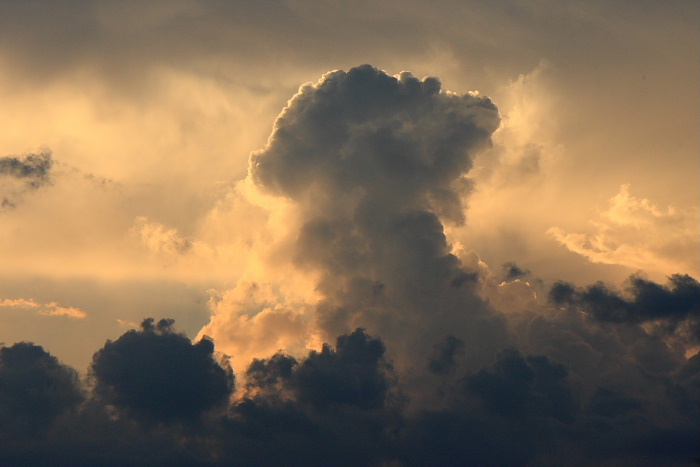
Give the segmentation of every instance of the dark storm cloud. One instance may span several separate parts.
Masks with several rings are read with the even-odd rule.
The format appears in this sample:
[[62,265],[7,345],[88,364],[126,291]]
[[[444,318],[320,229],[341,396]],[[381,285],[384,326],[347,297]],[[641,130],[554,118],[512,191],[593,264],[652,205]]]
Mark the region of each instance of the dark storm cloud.
[[226,403],[233,389],[233,375],[230,369],[223,368],[214,359],[214,343],[204,338],[193,345],[187,337],[172,330],[172,320],[161,320],[156,323],[150,318],[142,322],[141,331],[131,330],[113,342],[109,342],[94,355],[90,370],[95,382],[95,393],[106,402],[137,418],[159,422],[164,421],[195,420],[206,411]]
[[0,209],[14,207],[21,201],[24,194],[29,191],[35,190],[52,183],[51,171],[53,164],[52,154],[49,150],[41,152],[22,155],[11,155],[0,158]]
[[392,368],[383,359],[385,348],[381,340],[369,336],[361,329],[357,329],[352,334],[338,336],[335,348],[325,343],[320,351],[311,351],[307,357],[300,362],[292,357],[279,353],[268,359],[257,359],[253,361],[246,372],[247,388],[248,392],[259,397],[271,397],[277,394],[291,393],[300,402],[321,410],[327,409],[331,406],[346,405],[368,410],[382,406],[388,393]]
[[430,356],[428,362],[428,368],[432,373],[441,374],[445,374],[454,371],[456,364],[456,358],[458,354],[464,352],[464,342],[460,339],[452,335],[447,335],[443,340],[435,343],[433,347],[433,351]]
[[[376,465],[389,455],[392,430],[398,429],[400,396],[396,391],[396,381],[392,369],[384,360],[384,345],[380,340],[367,335],[363,330],[359,329],[338,337],[335,347],[325,344],[320,352],[313,351],[300,361],[278,353],[269,359],[255,360],[247,370],[247,396],[232,407],[232,418],[225,423],[231,456],[241,456],[240,465],[278,465],[309,466]],[[240,446],[256,446],[253,452]],[[264,445],[274,445],[278,449],[270,450]]]
[[358,329],[351,334],[338,337],[335,352],[328,344],[319,352],[312,352],[301,364],[295,372],[294,384],[300,401],[319,408],[325,408],[332,404],[343,404],[364,409],[373,409],[383,406],[389,387],[386,375],[383,370],[387,367],[382,358],[385,350],[383,343],[379,340],[368,337],[362,330]]
[[[228,410],[185,424],[180,422],[208,408],[191,405],[212,399],[190,384],[190,375],[197,374],[200,386],[206,386],[206,373],[221,379],[222,367],[212,368],[211,352],[202,352],[206,358],[186,356],[199,350],[182,336],[172,332],[172,320],[145,320],[140,331],[130,331],[95,354],[93,376],[97,381],[90,398],[77,410],[62,419],[60,429],[41,433],[28,444],[14,444],[0,449],[0,464],[9,465],[103,466],[122,465],[146,466],[161,465],[188,466],[363,466],[376,465],[389,456],[389,437],[391,430],[398,429],[397,403],[391,392],[395,382],[383,357],[384,347],[381,341],[358,330],[338,338],[335,347],[328,345],[300,360],[280,354],[252,362],[247,372],[247,384],[244,397],[228,405]],[[118,386],[108,390],[120,392],[121,402],[105,396],[105,366],[111,376],[117,368],[126,369]],[[14,388],[30,389],[34,383],[30,378],[13,378]],[[17,418],[32,417],[32,407],[24,405],[17,407]],[[179,370],[172,376],[164,374],[163,365],[171,365]],[[126,409],[133,417],[115,416],[113,403],[121,414]],[[79,401],[71,401],[67,406],[74,408]],[[209,386],[210,393],[216,395],[220,392]]]
[[498,126],[499,118],[496,108],[487,98],[439,93],[441,83],[435,78],[417,79],[405,72],[398,79],[367,65],[345,71],[337,71],[327,74],[318,85],[305,85],[277,120],[268,147],[251,157],[251,173],[255,181],[274,193],[302,201],[309,195],[322,196],[330,201],[359,197],[358,206],[387,197],[379,208],[425,209],[432,206],[461,221],[461,198],[463,185],[455,184],[462,174],[472,167],[472,153],[490,144],[490,135]]
[[[479,371],[465,373],[453,380],[454,390],[438,392],[438,406],[409,410],[402,389],[406,384],[386,361],[384,343],[360,329],[338,337],[336,344],[298,359],[280,353],[252,362],[245,374],[246,386],[241,398],[228,402],[228,408],[201,418],[203,412],[225,401],[232,381],[225,369],[213,363],[211,341],[200,348],[172,330],[172,320],[145,320],[140,331],[130,331],[96,353],[93,367],[96,384],[91,391],[81,389],[74,371],[62,365],[38,346],[24,343],[0,350],[0,432],[19,434],[0,446],[0,464],[23,466],[156,466],[373,466],[388,465],[424,467],[429,465],[474,466],[570,465],[573,452],[583,465],[692,465],[692,456],[698,452],[696,410],[699,406],[700,358],[693,357],[675,371],[657,376],[655,384],[643,383],[655,395],[637,394],[633,390],[594,385],[595,391],[584,391],[565,366],[543,355],[526,355],[515,349],[506,349]],[[121,365],[122,382],[109,388],[122,399],[105,397],[105,367],[112,376]],[[453,339],[445,339],[444,350],[461,346]],[[134,417],[117,416],[125,410]]]
[[327,298],[318,306],[318,322],[329,338],[361,326],[381,335],[392,349],[412,343],[404,353],[425,355],[436,341],[451,333],[467,343],[470,358],[480,352],[491,356],[504,345],[506,332],[497,313],[475,294],[476,274],[463,268],[447,241],[442,222],[465,223],[465,202],[473,183],[464,175],[471,169],[474,155],[491,145],[490,137],[501,121],[496,107],[488,98],[474,94],[459,95],[442,91],[438,78],[418,79],[406,72],[394,77],[369,65],[328,73],[317,83],[304,85],[278,117],[266,147],[250,156],[250,177],[268,193],[293,200],[303,219],[294,247],[296,264],[302,269],[314,269],[323,273],[318,286]]
[[30,343],[22,342],[9,347],[0,347],[0,432],[5,437],[35,436],[49,429],[51,425],[62,413],[76,409],[84,397],[77,374],[73,369],[62,364],[41,347]]
[[298,366],[298,361],[293,357],[281,353],[277,353],[271,357],[266,359],[256,359],[251,363],[246,372],[246,388],[249,394],[259,394],[269,397],[274,397],[283,395],[291,380],[294,369]]
[[629,278],[629,284],[624,294],[600,282],[582,289],[564,282],[558,282],[550,289],[550,299],[557,305],[575,305],[602,322],[636,324],[660,321],[666,324],[665,332],[673,334],[678,326],[685,322],[691,326],[692,336],[696,341],[700,340],[700,282],[687,275],[674,275],[669,277],[669,284],[665,286],[646,279],[639,275],[634,275]]
[[435,410],[424,410],[408,416],[404,430],[399,435],[401,465],[410,466],[443,465],[466,466],[524,466],[543,458],[540,449],[552,449],[546,445],[558,430],[570,425],[576,418],[578,409],[574,394],[567,379],[568,374],[565,368],[543,356],[522,356],[516,349],[507,349],[498,355],[496,363],[473,374],[467,374],[456,383],[458,388],[445,402],[446,408]]
[[468,392],[477,397],[483,404],[487,411],[499,415],[519,418],[529,414],[554,417],[561,421],[573,421],[577,409],[574,403],[573,396],[566,380],[568,372],[563,365],[550,362],[548,358],[543,356],[530,356],[524,359],[516,349],[509,349],[500,354],[493,370],[484,369],[475,375],[466,378],[466,385]]

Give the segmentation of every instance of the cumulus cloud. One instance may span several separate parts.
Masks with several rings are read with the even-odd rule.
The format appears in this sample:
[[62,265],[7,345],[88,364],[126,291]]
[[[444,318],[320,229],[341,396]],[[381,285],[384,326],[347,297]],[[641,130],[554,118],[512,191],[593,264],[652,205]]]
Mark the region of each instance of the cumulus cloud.
[[95,380],[95,392],[100,398],[131,416],[149,421],[168,422],[175,420],[195,420],[206,411],[220,405],[224,405],[233,389],[233,373],[217,362],[213,353],[215,345],[205,338],[193,345],[184,335],[176,333],[172,328],[173,321],[164,319],[156,322],[152,319],[146,319],[141,324],[141,330],[130,330],[114,342],[109,342],[94,355],[90,369],[91,375]]
[[[23,342],[0,348],[0,432],[11,447],[24,437],[32,437],[48,431],[55,420],[63,413],[77,409],[84,396],[76,371],[62,364],[41,347],[30,343]],[[8,449],[5,445],[2,450]]]
[[[275,214],[269,227],[274,235],[279,226],[277,255],[271,255],[269,263],[284,255],[296,267],[289,274],[311,279],[320,298],[307,302],[312,314],[305,313],[308,329],[299,339],[308,343],[322,341],[360,326],[381,335],[394,354],[423,353],[455,328],[474,354],[495,353],[505,340],[505,328],[498,325],[500,317],[473,291],[474,276],[462,266],[445,237],[443,222],[459,225],[465,223],[465,200],[473,186],[467,175],[475,155],[487,148],[500,120],[496,106],[487,98],[476,93],[460,95],[442,90],[438,78],[417,79],[406,71],[394,77],[366,64],[352,69],[327,73],[317,82],[303,85],[277,119],[267,145],[250,156],[249,178],[265,196],[279,199],[283,215]],[[205,332],[215,334],[215,321],[225,321],[226,307],[220,305]],[[285,225],[274,223],[274,217],[293,221]],[[226,349],[225,337],[217,333],[216,339]]]
[[280,288],[267,283],[241,281],[236,287],[220,294],[212,290],[209,304],[212,315],[209,322],[200,332],[200,336],[209,336],[218,342],[222,342],[221,348],[232,356],[232,365],[238,370],[244,369],[253,358],[262,358],[281,350],[298,355],[304,354],[308,348],[313,346],[309,325],[310,319],[310,306],[303,300],[296,297]]
[[608,264],[619,264],[633,268],[654,271],[660,271],[666,274],[681,272],[696,275],[700,265],[700,242],[698,234],[698,225],[700,221],[700,212],[696,207],[682,208],[671,206],[664,208],[658,206],[648,199],[635,197],[631,194],[629,185],[622,185],[617,195],[610,199],[608,209],[600,212],[598,219],[590,221],[596,230],[593,234],[569,233],[558,227],[551,228],[548,232],[551,237],[571,251],[581,255],[593,262]]

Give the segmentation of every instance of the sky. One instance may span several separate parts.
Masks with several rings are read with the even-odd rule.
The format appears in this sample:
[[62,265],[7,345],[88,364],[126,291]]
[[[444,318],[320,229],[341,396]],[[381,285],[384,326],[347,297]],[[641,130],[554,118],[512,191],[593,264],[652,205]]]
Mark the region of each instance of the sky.
[[700,392],[700,31],[700,7],[692,1],[404,1],[218,1],[0,0],[0,440],[0,464],[35,466],[62,454],[67,465],[325,465],[380,466],[475,465],[519,466],[692,465],[700,455]]

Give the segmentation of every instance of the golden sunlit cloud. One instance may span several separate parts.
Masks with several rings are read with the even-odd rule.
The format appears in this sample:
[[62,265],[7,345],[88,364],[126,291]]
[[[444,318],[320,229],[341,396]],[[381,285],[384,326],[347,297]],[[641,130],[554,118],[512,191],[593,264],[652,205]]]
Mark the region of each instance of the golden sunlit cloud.
[[75,307],[64,307],[55,302],[50,303],[46,304],[44,309],[38,313],[49,316],[62,316],[70,318],[78,319],[82,319],[86,317],[87,313]]
[[29,308],[33,308],[41,306],[37,302],[32,299],[5,299],[0,301],[0,307],[10,307]]
[[700,222],[700,211],[694,207],[679,208],[674,206],[660,207],[648,199],[638,198],[630,194],[630,185],[622,185],[617,195],[611,198],[607,209],[600,212],[597,219],[590,221],[596,231],[592,233],[569,233],[555,226],[548,231],[549,235],[571,251],[581,255],[593,262],[608,264],[618,264],[638,269],[661,272],[668,275],[680,272],[697,276],[700,265],[700,239],[696,233]]
[[48,316],[61,316],[76,319],[82,319],[86,317],[87,313],[75,307],[66,307],[59,305],[56,301],[43,304],[39,303],[32,299],[5,299],[0,301],[0,308],[4,307],[19,308],[38,308],[37,314]]

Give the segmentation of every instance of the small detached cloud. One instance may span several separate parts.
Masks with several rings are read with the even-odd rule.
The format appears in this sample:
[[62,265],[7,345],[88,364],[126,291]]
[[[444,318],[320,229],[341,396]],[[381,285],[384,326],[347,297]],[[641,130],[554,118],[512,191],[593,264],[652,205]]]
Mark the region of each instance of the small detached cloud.
[[132,237],[139,243],[155,254],[170,256],[176,256],[188,252],[192,247],[192,240],[184,237],[179,233],[177,229],[169,228],[163,224],[151,221],[146,217],[140,216],[135,221],[134,225],[129,232]]
[[41,306],[37,302],[32,299],[23,299],[8,299],[0,300],[0,307],[25,308],[33,308]]
[[11,155],[0,158],[0,209],[14,208],[20,203],[27,192],[36,190],[53,182],[51,171],[54,163],[50,149],[41,152],[22,155]]
[[0,300],[0,308],[18,308],[37,309],[38,314],[49,316],[57,316],[66,317],[74,319],[82,319],[87,317],[87,313],[84,311],[76,307],[62,306],[56,302],[43,303],[39,303],[32,299],[6,299]]
[[502,265],[502,274],[504,282],[509,282],[515,280],[520,279],[530,274],[530,270],[519,267],[515,262],[507,262]]
[[49,316],[62,316],[70,318],[79,319],[84,319],[87,315],[85,312],[75,307],[64,307],[55,302],[50,302],[44,306],[44,309],[39,313]]
[[153,221],[144,216],[140,216],[135,219],[133,226],[128,231],[129,239],[139,248],[148,251],[150,258],[167,266],[181,265],[184,270],[202,270],[211,269],[217,260],[221,261],[216,247],[194,237],[183,235],[177,228],[171,227],[159,222]]

